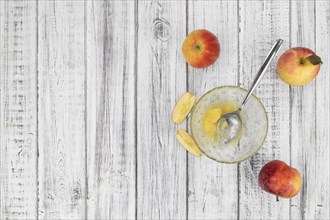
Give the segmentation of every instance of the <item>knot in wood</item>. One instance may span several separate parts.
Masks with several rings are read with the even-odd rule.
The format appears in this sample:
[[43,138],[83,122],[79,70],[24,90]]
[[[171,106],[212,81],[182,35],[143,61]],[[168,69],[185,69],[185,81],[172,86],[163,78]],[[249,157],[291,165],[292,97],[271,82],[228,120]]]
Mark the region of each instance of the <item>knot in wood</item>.
[[160,40],[164,42],[168,41],[169,40],[171,35],[170,30],[170,22],[163,18],[156,18],[153,23],[153,32],[155,37]]

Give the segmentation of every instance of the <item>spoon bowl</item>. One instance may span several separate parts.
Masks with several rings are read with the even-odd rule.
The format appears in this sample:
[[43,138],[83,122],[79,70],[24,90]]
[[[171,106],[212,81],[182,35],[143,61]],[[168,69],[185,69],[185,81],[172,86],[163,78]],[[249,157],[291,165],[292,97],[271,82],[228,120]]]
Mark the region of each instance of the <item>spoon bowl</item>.
[[233,140],[237,137],[242,127],[242,121],[239,115],[239,111],[241,110],[236,110],[236,111],[228,113],[222,116],[218,122],[218,130],[221,131],[220,134],[224,144],[227,144]]

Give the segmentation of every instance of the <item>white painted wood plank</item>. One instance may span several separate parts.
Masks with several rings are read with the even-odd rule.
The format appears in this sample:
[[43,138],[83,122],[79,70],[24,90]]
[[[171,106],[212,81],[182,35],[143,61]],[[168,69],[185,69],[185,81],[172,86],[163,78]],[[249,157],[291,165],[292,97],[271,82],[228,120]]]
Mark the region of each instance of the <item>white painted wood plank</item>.
[[87,8],[87,90],[87,125],[88,191],[87,213],[89,219],[135,219],[135,173],[136,169],[135,122],[135,87],[136,73],[134,69],[135,61],[135,1],[87,1]]
[[54,219],[58,218],[69,219],[85,218],[85,200],[86,192],[85,173],[85,124],[84,120],[85,114],[85,79],[84,56],[84,1],[41,1],[38,3],[39,49],[38,59],[39,67],[38,83],[39,89],[39,111],[38,115],[39,127],[39,218]]
[[[188,67],[189,91],[195,93],[199,99],[205,92],[218,86],[231,85],[237,85],[238,79],[238,32],[237,1],[188,1],[189,8],[188,13],[188,32],[198,29],[207,29],[216,35],[220,41],[221,47],[220,57],[215,64],[205,69],[197,69]],[[198,158],[189,155],[188,172],[189,170],[188,183],[188,219],[237,219],[238,215],[238,202],[237,168],[237,164],[221,164],[211,160],[206,157]]]
[[329,2],[312,2],[303,1],[292,3],[292,26],[291,31],[292,47],[301,46],[309,48],[317,52],[324,60],[324,65],[321,66],[321,70],[315,81],[301,87],[291,87],[291,93],[292,141],[292,165],[301,171],[303,176],[303,187],[301,193],[296,197],[292,199],[292,204],[291,211],[293,219],[299,218],[308,219],[329,219],[329,132],[329,100],[328,96],[329,92],[329,10]]
[[0,219],[33,219],[37,217],[37,114],[37,81],[36,52],[37,48],[36,1],[1,1],[0,4]]
[[329,143],[330,139],[330,118],[329,114],[330,104],[329,96],[330,92],[330,76],[329,78],[330,68],[330,5],[330,1],[325,1],[321,2],[316,2],[315,8],[316,30],[315,34],[316,36],[316,46],[315,51],[324,61],[319,74],[316,79],[315,85],[316,89],[315,95],[316,99],[316,110],[315,108],[316,116],[315,120],[316,134],[316,145],[314,150],[315,170],[311,170],[314,185],[307,188],[311,191],[309,197],[310,203],[306,218],[323,219],[330,219],[330,200],[329,202],[330,194],[330,165],[329,161],[330,155]]
[[289,9],[289,1],[239,1],[240,26],[239,41],[240,54],[239,59],[240,75],[239,79],[240,85],[244,88],[249,88],[256,74],[269,51],[276,40],[280,38],[284,40],[284,44],[272,63],[260,84],[256,90],[255,94],[260,98],[264,105],[268,114],[269,126],[268,135],[266,141],[261,149],[255,156],[239,165],[239,175],[240,193],[239,202],[240,206],[239,211],[239,218],[244,219],[289,219],[289,200],[282,199],[277,203],[275,196],[262,191],[258,184],[258,175],[263,165],[272,160],[279,159],[289,163],[290,159],[289,126],[289,87],[278,78],[276,72],[275,67],[278,57],[282,53],[289,47],[289,32],[290,28]]
[[[137,88],[137,181],[137,219],[186,219],[186,198],[187,194],[186,183],[186,151],[180,146],[175,137],[178,127],[171,122],[171,113],[176,101],[186,90],[186,74],[185,63],[181,51],[181,46],[186,34],[186,5],[185,1],[139,1],[138,8],[138,25]],[[185,127],[184,123],[179,127]]]
[[[304,86],[293,86],[290,88],[291,116],[291,156],[292,166],[296,168],[301,172],[303,180],[303,184],[301,192],[297,196],[292,199],[291,206],[291,217],[295,219],[299,218],[303,219],[307,218],[306,211],[310,205],[309,196],[312,195],[307,192],[309,191],[314,193],[316,189],[309,189],[309,185],[315,180],[315,175],[308,171],[315,171],[315,166],[316,158],[312,157],[316,145],[315,126],[315,81],[312,82]],[[308,1],[298,1],[296,2],[292,2],[291,15],[291,47],[303,46],[315,50],[315,25],[314,2]]]

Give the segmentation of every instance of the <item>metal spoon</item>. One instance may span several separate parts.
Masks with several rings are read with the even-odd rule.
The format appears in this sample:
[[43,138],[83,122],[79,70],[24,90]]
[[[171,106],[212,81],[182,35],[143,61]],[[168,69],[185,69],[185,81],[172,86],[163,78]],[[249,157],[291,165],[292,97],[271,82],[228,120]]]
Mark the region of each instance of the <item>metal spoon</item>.
[[222,116],[218,122],[218,130],[220,131],[220,135],[223,139],[223,142],[226,144],[230,142],[236,138],[240,131],[242,127],[242,121],[239,115],[241,110],[245,105],[247,101],[259,83],[261,79],[264,75],[271,61],[275,56],[281,46],[283,42],[283,40],[279,39],[273,46],[266,58],[263,64],[259,70],[255,79],[245,98],[240,107],[240,108],[233,112],[228,113]]

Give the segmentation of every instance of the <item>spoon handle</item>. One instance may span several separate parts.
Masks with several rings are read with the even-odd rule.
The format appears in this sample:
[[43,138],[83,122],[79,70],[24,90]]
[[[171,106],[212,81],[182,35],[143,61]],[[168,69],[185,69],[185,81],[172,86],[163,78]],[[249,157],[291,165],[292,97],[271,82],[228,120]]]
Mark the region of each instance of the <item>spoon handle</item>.
[[278,39],[276,43],[273,46],[266,58],[264,62],[259,70],[257,75],[254,80],[252,85],[247,94],[240,108],[239,107],[239,111],[243,108],[249,98],[255,89],[266,72],[267,69],[270,63],[277,53],[281,46],[283,42],[283,40],[282,39]]

